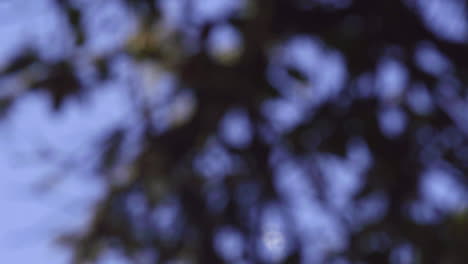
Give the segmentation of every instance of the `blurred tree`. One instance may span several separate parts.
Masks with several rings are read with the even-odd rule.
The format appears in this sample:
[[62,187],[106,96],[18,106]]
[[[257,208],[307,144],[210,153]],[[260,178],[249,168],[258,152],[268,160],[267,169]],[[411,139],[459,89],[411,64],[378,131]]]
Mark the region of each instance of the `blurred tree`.
[[[137,154],[128,158],[124,143],[126,130],[118,127],[102,141],[101,166],[95,169],[108,181],[108,192],[99,204],[87,232],[63,236],[75,249],[75,263],[94,262],[107,250],[121,251],[134,263],[198,263],[464,263],[468,260],[468,238],[463,235],[468,228],[466,210],[468,203],[466,170],[467,152],[466,86],[468,81],[468,26],[465,1],[327,0],[163,1],[127,0],[124,4],[137,22],[127,44],[92,58],[102,82],[115,77],[110,69],[114,58],[123,54],[131,57],[144,79],[137,86],[135,101],[144,127]],[[71,96],[87,92],[86,81],[73,64],[92,34],[86,28],[85,1],[55,1],[75,32],[75,54],[50,62],[27,49],[2,69],[3,75],[16,75],[27,80],[30,87],[48,90],[56,110]],[[162,109],[156,102],[161,95],[156,89],[162,73],[171,73],[176,88],[167,95]],[[0,98],[2,113],[14,102],[15,96]],[[155,118],[164,109],[167,120]]]

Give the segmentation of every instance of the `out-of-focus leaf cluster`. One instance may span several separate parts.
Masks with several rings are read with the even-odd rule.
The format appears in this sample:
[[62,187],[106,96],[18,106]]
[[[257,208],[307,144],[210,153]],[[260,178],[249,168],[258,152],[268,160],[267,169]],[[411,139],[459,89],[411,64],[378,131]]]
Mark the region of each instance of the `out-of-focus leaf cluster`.
[[[75,262],[95,261],[106,249],[119,250],[137,263],[176,263],[233,263],[241,260],[258,263],[350,263],[465,263],[468,258],[467,219],[466,215],[467,197],[463,196],[454,210],[428,206],[423,200],[423,182],[432,177],[431,171],[445,171],[460,189],[466,192],[467,144],[466,93],[468,61],[467,43],[452,41],[442,37],[425,23],[417,1],[372,0],[338,1],[245,0],[221,17],[201,18],[196,0],[178,1],[181,18],[173,25],[165,21],[163,6],[167,1],[128,1],[124,3],[138,23],[125,46],[92,59],[102,81],[113,77],[109,69],[112,58],[125,54],[149,72],[149,79],[159,80],[155,69],[172,74],[176,80],[175,94],[180,93],[169,111],[175,121],[164,127],[153,119],[155,105],[142,100],[138,102],[144,129],[137,154],[125,160],[125,129],[118,128],[102,141],[101,166],[97,169],[108,182],[108,192],[98,205],[92,222],[86,232],[63,237],[75,248]],[[49,93],[57,111],[69,96],[87,92],[83,78],[76,73],[74,55],[53,63],[43,61],[28,50],[2,70],[2,76],[16,74],[26,79],[28,87],[43,89]],[[76,50],[80,50],[87,40],[82,11],[75,1],[57,1],[76,34]],[[16,97],[0,98],[0,111],[6,108]],[[466,1],[450,1],[463,5]]]

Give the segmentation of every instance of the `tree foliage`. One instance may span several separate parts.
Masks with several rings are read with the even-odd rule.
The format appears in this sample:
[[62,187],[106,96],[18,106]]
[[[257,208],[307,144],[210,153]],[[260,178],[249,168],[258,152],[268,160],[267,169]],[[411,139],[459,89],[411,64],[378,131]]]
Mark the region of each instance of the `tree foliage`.
[[[435,20],[445,20],[454,27],[466,24],[465,1],[447,1],[439,5],[441,11],[427,12],[424,1],[368,0],[342,1],[242,0],[222,15],[202,18],[198,0],[177,1],[180,15],[176,24],[169,24],[163,7],[169,1],[127,0],[124,4],[135,20],[136,25],[125,45],[93,57],[93,70],[97,72],[96,83],[115,78],[110,70],[115,57],[128,56],[141,73],[157,83],[162,72],[173,75],[175,88],[163,103],[155,103],[156,98],[145,96],[145,82],[134,84],[136,106],[142,127],[136,153],[130,155],[124,142],[128,131],[120,126],[110,132],[99,147],[100,165],[96,169],[108,184],[108,191],[96,208],[93,219],[85,233],[69,234],[63,237],[74,249],[76,262],[95,261],[105,249],[119,250],[136,263],[154,263],[154,259],[141,257],[157,255],[160,263],[244,263],[316,263],[433,263],[465,263],[468,258],[468,239],[463,234],[468,230],[466,185],[467,151],[466,89],[468,62],[465,33],[444,34]],[[65,101],[89,92],[87,80],[76,68],[76,56],[90,37],[85,25],[87,18],[79,1],[56,1],[57,7],[66,17],[75,34],[74,53],[52,62],[39,57],[33,50],[26,50],[2,69],[2,75],[15,75],[25,79],[30,87],[48,91],[57,112]],[[441,12],[444,6],[458,7],[464,15],[462,21]],[[15,97],[0,98],[0,107],[7,112]],[[167,119],[155,117],[164,111]]]

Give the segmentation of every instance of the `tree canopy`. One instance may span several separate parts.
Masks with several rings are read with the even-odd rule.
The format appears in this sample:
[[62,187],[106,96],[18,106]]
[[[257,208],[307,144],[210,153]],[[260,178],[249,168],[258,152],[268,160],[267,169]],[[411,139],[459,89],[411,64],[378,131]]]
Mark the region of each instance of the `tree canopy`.
[[[54,39],[45,40],[45,49],[36,48],[36,44],[26,45],[0,66],[1,77],[19,79],[27,89],[2,94],[0,105],[4,117],[20,96],[36,91],[46,91],[54,110],[60,112],[67,101],[80,100],[99,86],[117,80],[124,84],[131,100],[132,123],[113,128],[99,141],[93,170],[106,182],[107,192],[97,205],[86,231],[63,235],[59,241],[73,248],[75,263],[94,263],[106,249],[120,252],[134,263],[261,263],[465,263],[468,258],[468,198],[466,173],[468,168],[468,106],[466,90],[468,71],[468,22],[466,1],[373,0],[144,0],[108,1],[56,0],[52,5],[65,29]],[[120,105],[109,105],[109,114]]]

